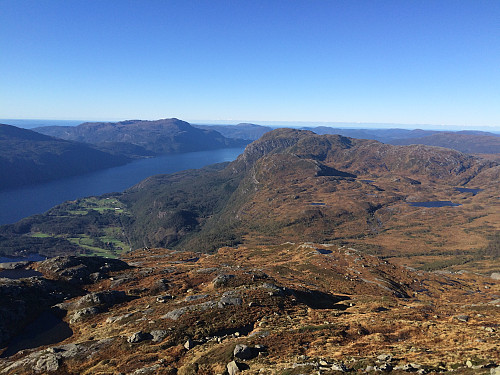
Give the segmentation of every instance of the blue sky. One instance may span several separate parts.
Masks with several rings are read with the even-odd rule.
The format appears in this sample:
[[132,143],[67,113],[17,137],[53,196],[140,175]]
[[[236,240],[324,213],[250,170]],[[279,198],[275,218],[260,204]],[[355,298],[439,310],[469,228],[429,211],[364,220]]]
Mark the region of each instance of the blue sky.
[[311,0],[258,1],[113,0],[0,0],[0,118],[34,118],[94,120],[179,118],[191,121],[271,121],[391,123],[480,126],[500,131],[500,0],[341,1]]

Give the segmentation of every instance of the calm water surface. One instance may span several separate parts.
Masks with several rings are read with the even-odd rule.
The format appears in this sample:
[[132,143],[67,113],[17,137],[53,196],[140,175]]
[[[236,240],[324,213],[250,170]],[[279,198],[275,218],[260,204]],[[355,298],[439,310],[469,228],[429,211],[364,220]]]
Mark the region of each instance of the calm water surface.
[[137,160],[125,165],[95,172],[89,174],[62,179],[32,186],[9,190],[0,192],[0,224],[13,223],[27,216],[44,212],[56,205],[68,200],[74,200],[79,198],[113,192],[120,192],[134,185],[144,179],[152,175],[172,173],[187,169],[200,168],[210,164],[231,161],[243,152],[244,148],[232,148],[216,150],[169,155],[153,158]]

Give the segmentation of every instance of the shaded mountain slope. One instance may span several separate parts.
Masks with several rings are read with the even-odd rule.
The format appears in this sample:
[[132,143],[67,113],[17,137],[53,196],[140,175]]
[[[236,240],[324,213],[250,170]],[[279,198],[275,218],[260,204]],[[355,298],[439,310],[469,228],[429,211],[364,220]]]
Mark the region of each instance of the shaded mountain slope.
[[188,123],[174,118],[153,121],[131,120],[113,123],[109,122],[85,123],[75,127],[44,127],[33,129],[38,132],[64,139],[101,145],[108,144],[108,149],[114,142],[118,145],[128,144],[143,148],[144,150],[160,154],[176,153],[207,150],[244,145],[246,142],[228,139],[223,136],[215,130],[204,130],[193,127]]
[[130,160],[123,156],[114,155],[104,152],[85,144],[58,139],[37,133],[33,131],[19,128],[13,126],[0,124],[0,189],[15,187],[52,180],[64,177],[82,174],[109,167],[124,164]]

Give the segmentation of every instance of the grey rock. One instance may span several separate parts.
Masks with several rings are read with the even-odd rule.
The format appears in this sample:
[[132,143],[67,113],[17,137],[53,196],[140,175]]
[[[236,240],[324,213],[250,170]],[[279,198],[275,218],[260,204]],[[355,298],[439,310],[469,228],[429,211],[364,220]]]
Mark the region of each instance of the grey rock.
[[469,318],[469,316],[467,315],[458,315],[454,317],[456,320],[464,322],[468,322]]
[[127,342],[132,343],[136,343],[141,342],[147,340],[149,340],[153,338],[151,334],[145,332],[139,331],[132,334],[132,335],[127,338]]
[[201,299],[207,298],[209,296],[206,294],[202,294],[200,295],[194,295],[186,296],[184,300],[184,301],[188,302],[195,301]]
[[378,356],[377,355],[377,359],[380,361],[387,362],[392,360],[392,355],[388,354],[382,354]]
[[232,361],[228,363],[226,367],[229,375],[233,375],[242,372],[238,363],[234,361]]
[[496,367],[494,367],[490,369],[490,375],[500,375],[500,366]]
[[111,291],[97,292],[90,293],[82,297],[76,302],[76,306],[81,307],[100,306],[105,307],[109,307],[122,302],[126,300],[127,296],[125,292],[121,291],[115,291]]
[[170,311],[166,314],[161,317],[161,318],[166,319],[178,320],[180,317],[189,311],[190,311],[190,308],[188,307],[180,307],[182,308],[175,309]]
[[59,367],[59,361],[56,355],[52,353],[48,353],[39,357],[35,364],[33,368],[37,373],[43,372],[43,373],[56,371]]
[[154,330],[150,332],[150,334],[152,337],[152,341],[155,342],[161,342],[168,334],[168,332],[164,330]]
[[234,275],[226,274],[223,274],[219,275],[213,279],[212,284],[215,288],[226,286],[231,279],[234,278]]
[[242,344],[237,344],[234,349],[233,354],[235,358],[242,359],[242,360],[251,359],[253,356],[252,350],[246,345]]
[[226,296],[222,296],[218,303],[218,307],[221,308],[232,305],[235,306],[241,306],[243,302],[241,298],[240,297]]
[[495,280],[500,280],[500,272],[493,272],[490,277]]
[[137,369],[133,372],[129,374],[131,375],[143,375],[156,374],[158,369],[160,368],[160,365],[158,364],[148,367],[144,367],[139,369]]
[[113,316],[109,317],[106,319],[106,323],[110,324],[113,323],[118,323],[132,316],[134,314],[130,313],[128,313],[118,316]]
[[82,309],[81,309],[74,312],[70,321],[71,324],[75,323],[84,319],[88,317],[99,313],[101,311],[96,307],[87,307]]

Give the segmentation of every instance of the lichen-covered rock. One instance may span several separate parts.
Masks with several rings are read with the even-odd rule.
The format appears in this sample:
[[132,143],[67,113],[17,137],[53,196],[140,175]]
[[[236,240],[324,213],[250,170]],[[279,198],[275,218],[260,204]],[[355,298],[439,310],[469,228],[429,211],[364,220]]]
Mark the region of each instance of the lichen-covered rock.
[[150,332],[150,334],[152,337],[152,341],[155,342],[159,342],[163,341],[163,340],[166,336],[167,338],[168,332],[164,330],[154,330]]
[[40,357],[37,361],[33,368],[35,372],[39,373],[43,373],[52,372],[58,370],[59,366],[59,361],[55,354],[51,353],[48,353],[41,356]]

